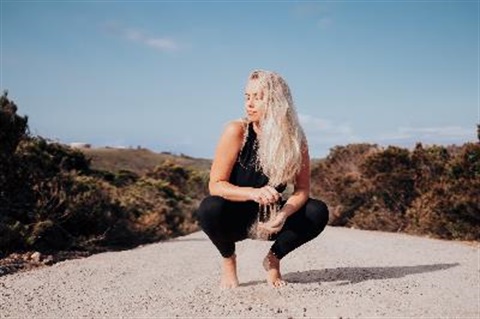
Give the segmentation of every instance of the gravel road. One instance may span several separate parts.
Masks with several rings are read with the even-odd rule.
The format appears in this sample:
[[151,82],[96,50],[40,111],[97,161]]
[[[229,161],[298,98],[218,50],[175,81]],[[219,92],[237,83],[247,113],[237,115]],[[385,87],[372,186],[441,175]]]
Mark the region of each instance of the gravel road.
[[390,318],[394,317],[411,318],[480,318],[480,248],[478,244],[438,240],[401,234],[366,231],[328,226],[320,236],[285,257],[282,263],[282,273],[289,284],[281,289],[270,288],[266,283],[261,262],[271,243],[259,241],[247,240],[237,243],[237,256],[240,288],[224,291],[219,289],[220,256],[202,231],[167,241],[141,246],[131,250],[101,253],[86,258],[64,261],[51,266],[12,274],[0,277],[0,318],[167,318],[184,317],[301,318],[305,317],[326,318]]

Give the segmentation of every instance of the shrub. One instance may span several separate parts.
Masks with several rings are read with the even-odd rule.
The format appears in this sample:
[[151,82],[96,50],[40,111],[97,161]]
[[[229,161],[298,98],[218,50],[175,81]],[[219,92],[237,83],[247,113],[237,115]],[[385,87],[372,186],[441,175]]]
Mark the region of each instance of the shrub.
[[331,207],[332,217],[329,224],[375,230],[396,231],[404,231],[417,234],[427,234],[434,237],[452,239],[480,240],[480,201],[480,144],[468,143],[460,147],[449,147],[435,146],[423,147],[419,142],[413,151],[391,146],[383,150],[363,144],[334,148],[327,158],[312,168],[312,187],[313,195],[326,200]]
[[205,174],[170,162],[166,162],[142,175],[123,168],[114,172],[92,169],[90,160],[81,152],[43,138],[30,136],[28,132],[27,118],[18,117],[16,105],[8,99],[6,94],[1,98],[0,121],[0,221],[0,256],[16,251],[33,249],[44,251],[71,249],[96,250],[114,246],[127,247],[183,234],[198,229],[194,216],[194,209],[206,191]]

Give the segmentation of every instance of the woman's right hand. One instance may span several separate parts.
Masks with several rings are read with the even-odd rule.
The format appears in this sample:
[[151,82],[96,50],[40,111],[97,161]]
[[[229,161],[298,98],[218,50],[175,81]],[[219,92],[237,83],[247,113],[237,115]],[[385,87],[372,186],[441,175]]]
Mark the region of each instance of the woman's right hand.
[[270,204],[275,203],[279,200],[281,196],[279,192],[277,192],[275,188],[267,185],[267,186],[262,187],[253,189],[253,190],[250,195],[250,199],[262,205],[266,205]]

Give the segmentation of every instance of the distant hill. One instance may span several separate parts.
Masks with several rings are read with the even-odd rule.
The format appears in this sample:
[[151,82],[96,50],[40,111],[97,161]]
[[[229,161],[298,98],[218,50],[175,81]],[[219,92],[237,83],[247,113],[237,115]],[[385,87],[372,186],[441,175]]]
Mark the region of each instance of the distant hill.
[[103,147],[105,148],[85,148],[79,149],[87,158],[91,159],[91,166],[95,169],[105,170],[115,172],[122,170],[129,170],[141,175],[152,170],[157,166],[165,162],[172,162],[184,167],[188,167],[203,171],[209,170],[211,165],[211,160],[207,159],[195,158],[184,155],[176,155],[164,152],[158,153],[143,148],[139,149],[126,149]]
[[[99,148],[78,148],[86,157],[91,159],[92,168],[103,170],[112,171],[129,170],[139,174],[145,173],[153,169],[158,165],[166,161],[173,162],[181,166],[185,166],[199,170],[210,170],[212,159],[196,158],[181,154],[177,155],[166,152],[157,153],[145,148],[137,149],[132,149],[105,147]],[[311,158],[311,167],[318,165],[324,159],[316,158]]]

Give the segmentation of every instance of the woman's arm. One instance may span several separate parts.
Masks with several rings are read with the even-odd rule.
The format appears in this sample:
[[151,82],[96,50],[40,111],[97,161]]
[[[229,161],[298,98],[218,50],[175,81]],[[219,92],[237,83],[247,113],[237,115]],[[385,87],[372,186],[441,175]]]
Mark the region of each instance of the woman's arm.
[[216,195],[232,201],[246,201],[251,199],[251,194],[254,188],[248,187],[241,187],[233,185],[229,181],[230,175],[239,153],[242,146],[244,135],[244,124],[238,119],[227,124],[220,138],[215,154],[210,173],[209,190],[211,195]]

